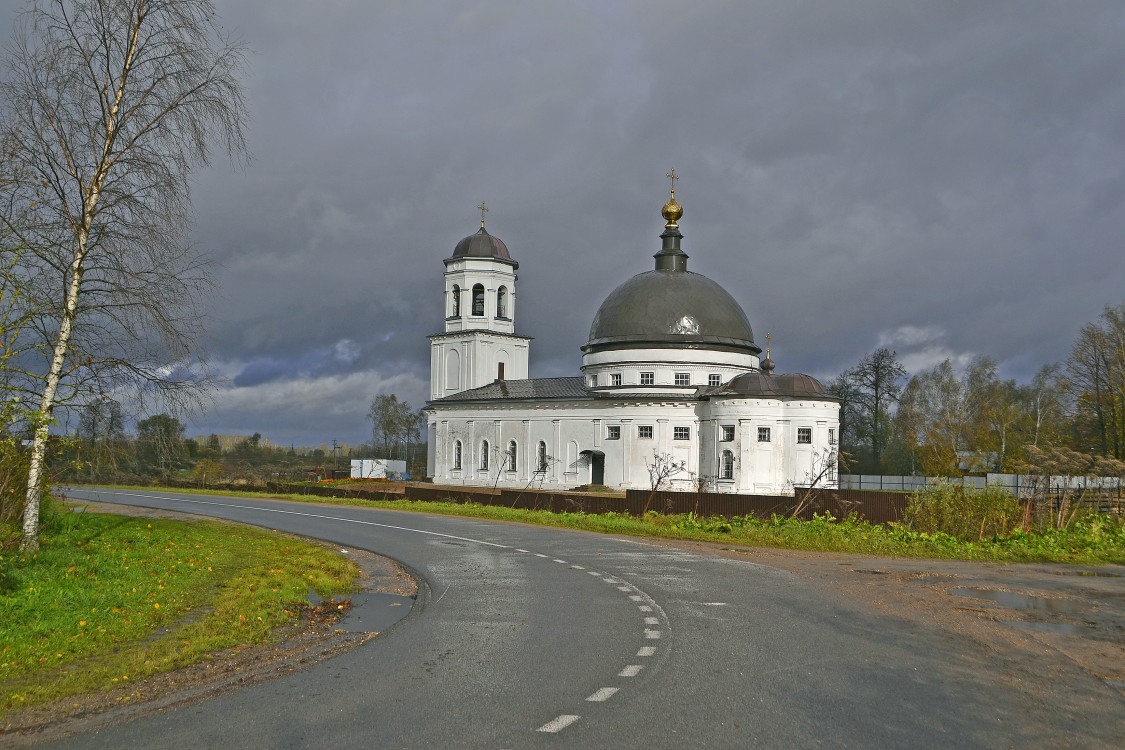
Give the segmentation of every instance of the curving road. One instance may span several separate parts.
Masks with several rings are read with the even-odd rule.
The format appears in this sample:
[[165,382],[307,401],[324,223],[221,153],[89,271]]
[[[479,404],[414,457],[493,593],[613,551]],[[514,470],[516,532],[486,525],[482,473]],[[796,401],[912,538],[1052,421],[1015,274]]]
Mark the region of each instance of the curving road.
[[216,516],[309,536],[390,556],[412,569],[421,581],[418,600],[407,619],[365,645],[301,672],[210,700],[65,740],[65,748],[465,748],[1042,747],[1082,733],[1078,745],[1112,747],[1117,727],[1063,728],[1044,733],[1043,721],[1029,717],[1019,692],[973,675],[959,660],[950,637],[900,620],[872,615],[793,574],[760,565],[628,539],[467,519],[333,506],[149,492],[77,489],[67,496]]

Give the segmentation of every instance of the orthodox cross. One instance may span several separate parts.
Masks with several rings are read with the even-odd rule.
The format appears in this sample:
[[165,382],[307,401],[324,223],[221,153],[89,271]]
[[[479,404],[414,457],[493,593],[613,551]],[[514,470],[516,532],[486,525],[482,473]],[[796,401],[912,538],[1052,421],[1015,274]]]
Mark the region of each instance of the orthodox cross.
[[665,175],[671,180],[671,194],[674,198],[675,188],[675,181],[681,178],[676,175],[674,168],[673,168]]
[[770,333],[767,333],[765,338],[766,338],[767,347],[766,350],[766,357],[770,359],[770,343],[772,337]]
[[485,214],[489,209],[483,201],[476,207],[481,211],[481,228],[483,229],[485,226]]

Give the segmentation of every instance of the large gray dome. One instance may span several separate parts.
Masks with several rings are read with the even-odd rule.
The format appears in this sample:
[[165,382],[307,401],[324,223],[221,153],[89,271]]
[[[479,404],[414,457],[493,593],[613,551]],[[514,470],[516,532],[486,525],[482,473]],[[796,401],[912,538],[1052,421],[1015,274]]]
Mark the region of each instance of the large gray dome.
[[718,348],[759,354],[762,350],[755,345],[750,324],[740,305],[717,283],[702,275],[684,270],[655,270],[636,275],[616,288],[602,304],[594,318],[588,342],[583,350],[587,352],[631,346],[657,345],[690,348]]

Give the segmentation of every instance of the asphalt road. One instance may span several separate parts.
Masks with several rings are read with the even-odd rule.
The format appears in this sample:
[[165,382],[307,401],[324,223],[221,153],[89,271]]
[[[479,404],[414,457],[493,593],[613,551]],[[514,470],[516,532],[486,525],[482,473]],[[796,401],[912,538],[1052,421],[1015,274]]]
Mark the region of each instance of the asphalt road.
[[[304,671],[193,705],[148,716],[59,744],[68,748],[537,748],[1040,747],[1054,745],[1066,731],[1047,737],[1012,689],[981,678],[957,660],[957,645],[940,633],[865,611],[788,572],[751,563],[600,535],[401,512],[157,492],[70,490],[67,496],[170,509],[242,521],[369,550],[398,560],[419,576],[419,597],[409,616],[366,645]],[[1120,727],[1085,728],[1081,745],[1111,745]]]

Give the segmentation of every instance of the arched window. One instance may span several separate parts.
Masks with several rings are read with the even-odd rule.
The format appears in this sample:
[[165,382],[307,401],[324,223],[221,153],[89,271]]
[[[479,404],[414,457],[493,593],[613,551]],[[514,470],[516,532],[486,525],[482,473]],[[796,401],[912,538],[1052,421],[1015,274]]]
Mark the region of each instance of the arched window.
[[537,472],[546,472],[548,467],[547,448],[544,441],[539,441],[537,448]]
[[508,443],[507,460],[507,471],[517,471],[517,442],[513,440]]
[[461,317],[460,306],[460,290],[459,286],[455,284],[452,288],[452,317]]
[[734,456],[732,452],[728,450],[724,450],[721,454],[719,472],[720,479],[731,480],[734,478]]
[[479,468],[482,470],[488,470],[489,466],[489,442],[486,440],[481,443],[480,453]]
[[481,283],[473,286],[472,295],[472,316],[484,316],[485,312],[485,304],[484,287]]
[[462,467],[462,444],[460,440],[454,442],[452,468],[459,471]]
[[496,317],[501,318],[508,318],[507,308],[508,304],[507,295],[508,297],[506,286],[502,286],[498,288],[497,297],[497,308]]

